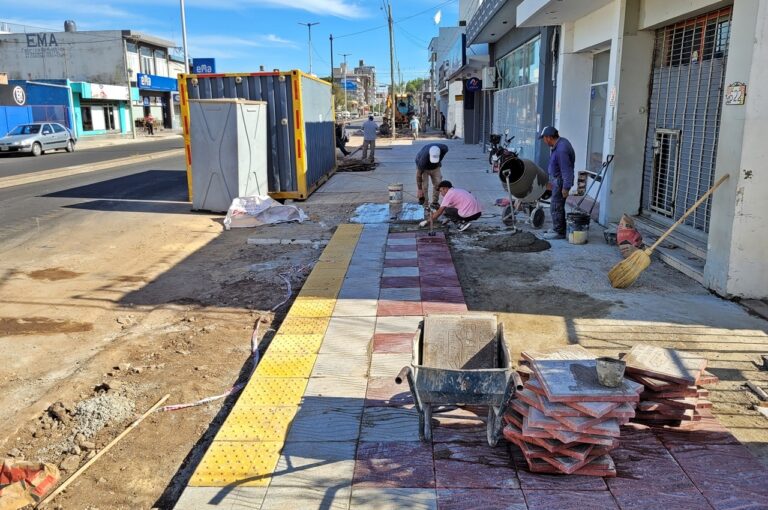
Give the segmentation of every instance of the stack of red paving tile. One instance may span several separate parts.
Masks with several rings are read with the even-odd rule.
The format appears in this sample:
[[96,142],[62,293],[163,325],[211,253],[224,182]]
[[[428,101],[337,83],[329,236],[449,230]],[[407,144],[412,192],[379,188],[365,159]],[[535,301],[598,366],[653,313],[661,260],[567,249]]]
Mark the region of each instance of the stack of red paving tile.
[[[522,391],[518,392],[504,417],[506,422],[504,438],[519,446],[532,472],[592,475],[597,476],[616,476],[616,469],[609,452],[618,445],[620,426],[634,417],[636,404],[643,389],[642,385],[627,379],[618,388],[609,388],[601,385],[597,379],[596,362],[585,349],[578,352],[551,351],[547,353],[522,354],[529,361],[530,375]],[[582,359],[557,359],[571,354]]]
[[635,345],[623,359],[627,363],[626,376],[645,386],[634,421],[650,424],[661,424],[678,426],[683,422],[695,422],[710,414],[711,402],[707,399],[709,392],[699,386],[717,383],[718,378],[706,371],[707,359],[674,350],[655,347],[643,344]]

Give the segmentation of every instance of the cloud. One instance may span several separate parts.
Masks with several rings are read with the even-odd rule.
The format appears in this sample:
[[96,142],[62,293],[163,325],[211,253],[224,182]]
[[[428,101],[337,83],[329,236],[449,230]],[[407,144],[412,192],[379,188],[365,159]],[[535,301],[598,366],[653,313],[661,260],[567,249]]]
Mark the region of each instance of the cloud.
[[329,15],[337,17],[352,19],[368,17],[368,12],[358,5],[347,0],[304,0],[300,1],[292,0],[260,0],[259,4],[265,6],[296,9],[304,10],[316,14],[325,15]]
[[225,59],[237,59],[253,55],[248,51],[256,48],[291,49],[298,48],[294,42],[282,38],[274,34],[258,34],[249,38],[221,35],[210,35],[194,36],[189,38],[190,54],[197,56]]

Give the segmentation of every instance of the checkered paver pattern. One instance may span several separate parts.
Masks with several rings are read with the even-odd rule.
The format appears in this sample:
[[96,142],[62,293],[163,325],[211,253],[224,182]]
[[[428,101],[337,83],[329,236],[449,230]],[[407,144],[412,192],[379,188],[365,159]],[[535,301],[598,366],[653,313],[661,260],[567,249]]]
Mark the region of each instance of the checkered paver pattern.
[[418,438],[418,417],[407,385],[395,385],[394,376],[410,362],[414,331],[425,313],[456,313],[468,311],[444,234],[388,233],[388,225],[341,225],[327,246],[254,374],[195,471],[175,509],[179,510],[213,508],[240,509],[412,509],[628,509],[697,509],[768,508],[767,470],[712,417],[690,425],[688,429],[651,429],[636,424],[623,427],[620,446],[612,452],[618,475],[614,478],[531,474],[521,453],[513,446],[489,447],[485,441],[484,409],[463,408],[433,415],[433,444],[422,444]]

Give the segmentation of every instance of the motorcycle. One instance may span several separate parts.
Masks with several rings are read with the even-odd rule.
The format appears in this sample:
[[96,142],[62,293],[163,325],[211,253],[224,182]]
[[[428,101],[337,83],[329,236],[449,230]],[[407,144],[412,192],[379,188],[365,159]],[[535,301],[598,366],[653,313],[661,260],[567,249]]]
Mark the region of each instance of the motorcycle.
[[504,141],[502,144],[502,135],[496,134],[490,134],[489,162],[490,168],[493,173],[498,173],[504,161],[510,158],[518,158],[518,153],[507,148],[515,136],[507,137],[509,130],[505,130],[504,137]]

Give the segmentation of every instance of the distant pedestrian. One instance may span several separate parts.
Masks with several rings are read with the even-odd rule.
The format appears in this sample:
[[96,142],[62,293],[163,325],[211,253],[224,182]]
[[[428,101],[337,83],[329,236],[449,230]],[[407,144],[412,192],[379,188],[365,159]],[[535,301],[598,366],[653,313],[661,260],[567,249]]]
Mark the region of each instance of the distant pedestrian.
[[[470,227],[472,221],[477,220],[482,215],[482,209],[478,201],[469,191],[453,187],[451,181],[443,181],[438,184],[439,193],[443,196],[441,204],[437,211],[432,214],[431,220],[436,221],[443,213],[447,219],[455,223],[458,227],[458,231],[464,231]],[[429,221],[427,220],[420,222],[420,227],[425,227]]]
[[418,137],[419,132],[420,124],[418,117],[415,116],[414,115],[410,121],[410,126],[412,133],[413,138],[415,141]]
[[344,156],[348,156],[351,153],[346,149],[345,144],[347,143],[348,139],[343,121],[342,123],[336,123],[335,128],[336,147],[340,149],[340,150]]
[[449,150],[445,144],[429,143],[421,148],[417,154],[415,160],[417,169],[416,176],[417,192],[420,204],[424,204],[429,194],[429,182],[431,181],[433,186],[431,207],[436,211],[439,207],[438,199],[439,195],[438,184],[442,181],[441,168],[441,162]]
[[549,147],[551,151],[548,170],[552,195],[550,201],[550,210],[552,218],[553,228],[542,235],[546,239],[566,239],[565,202],[574,181],[574,174],[575,152],[570,142],[565,137],[560,137],[557,129],[551,126],[546,126],[539,136]]
[[446,120],[445,116],[441,111],[440,116],[440,124],[443,135],[446,135]]
[[[377,125],[374,121],[374,118],[371,114],[366,122],[363,123],[362,127],[364,138],[362,160],[365,161],[370,161],[370,163],[374,163],[375,148],[376,140]],[[370,160],[368,160],[368,151],[370,148]]]
[[149,115],[146,115],[144,120],[145,124],[145,128],[147,132],[148,135],[153,135],[154,133],[154,118],[151,114],[147,114]]

